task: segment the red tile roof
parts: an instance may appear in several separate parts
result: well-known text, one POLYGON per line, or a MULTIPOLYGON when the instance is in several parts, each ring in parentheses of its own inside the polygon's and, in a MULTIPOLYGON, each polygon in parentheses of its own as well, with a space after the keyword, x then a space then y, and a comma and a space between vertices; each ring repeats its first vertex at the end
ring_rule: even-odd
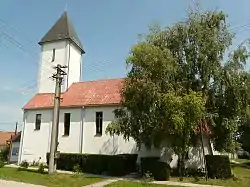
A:
MULTIPOLYGON (((123 85, 124 79, 105 79, 107 80, 91 81, 85 82, 73 83, 67 91, 62 94, 62 98, 61 107, 76 107, 96 105, 109 105, 116 104, 120 103, 121 98, 120 93, 123 85)), ((40 93, 42 94, 37 94, 22 108, 25 109, 50 108, 52 108, 54 104, 54 94, 48 93, 40 93)))
POLYGON ((11 137, 6 141, 8 142, 13 141, 11 142, 20 141, 21 135, 21 131, 19 132, 15 134, 15 133, 11 135, 11 137))
POLYGON ((10 136, 16 134, 13 132, 8 132, 0 131, 0 145, 2 146, 3 145, 7 145, 7 141, 12 137, 10 136))

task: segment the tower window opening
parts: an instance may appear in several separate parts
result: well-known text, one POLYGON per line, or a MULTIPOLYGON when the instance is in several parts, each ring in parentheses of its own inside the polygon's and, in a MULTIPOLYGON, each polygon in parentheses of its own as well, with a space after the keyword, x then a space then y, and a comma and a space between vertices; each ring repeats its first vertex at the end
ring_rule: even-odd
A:
POLYGON ((54 47, 52 54, 52 62, 54 62, 55 58, 55 49, 54 47))

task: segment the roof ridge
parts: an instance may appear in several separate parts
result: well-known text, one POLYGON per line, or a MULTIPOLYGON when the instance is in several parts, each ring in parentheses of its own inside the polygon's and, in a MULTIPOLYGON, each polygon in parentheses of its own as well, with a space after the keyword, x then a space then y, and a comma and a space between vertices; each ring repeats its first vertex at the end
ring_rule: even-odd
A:
POLYGON ((127 79, 125 78, 112 78, 108 79, 100 79, 87 81, 75 82, 72 84, 77 84, 82 83, 80 84, 84 83, 95 82, 108 81, 116 80, 127 79))

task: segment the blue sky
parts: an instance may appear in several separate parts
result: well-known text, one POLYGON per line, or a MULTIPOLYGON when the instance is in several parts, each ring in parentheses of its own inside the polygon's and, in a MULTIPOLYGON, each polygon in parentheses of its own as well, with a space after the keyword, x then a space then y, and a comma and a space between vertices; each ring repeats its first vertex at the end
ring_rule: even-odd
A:
MULTIPOLYGON (((62 14, 67 3, 67 10, 82 42, 84 46, 86 53, 83 59, 83 80, 87 80, 124 77, 126 73, 125 59, 129 52, 132 45, 136 44, 138 40, 138 34, 147 33, 148 25, 153 22, 157 22, 164 26, 168 26, 178 21, 185 19, 189 6, 193 4, 193 0, 130 0, 110 0, 106 1, 96 0, 44 0, 40 1, 28 0, 17 1, 17 0, 0 1, 0 60, 1 64, 0 73, 0 130, 10 130, 14 128, 15 121, 22 121, 22 107, 35 93, 39 50, 39 46, 37 43, 41 38, 62 14), (6 34, 11 38, 6 38, 6 34)), ((244 0, 232 1, 224 0, 199 0, 203 9, 217 9, 225 11, 229 15, 228 19, 233 31, 237 33, 234 45, 241 42, 246 38, 250 36, 250 0, 244 0)))

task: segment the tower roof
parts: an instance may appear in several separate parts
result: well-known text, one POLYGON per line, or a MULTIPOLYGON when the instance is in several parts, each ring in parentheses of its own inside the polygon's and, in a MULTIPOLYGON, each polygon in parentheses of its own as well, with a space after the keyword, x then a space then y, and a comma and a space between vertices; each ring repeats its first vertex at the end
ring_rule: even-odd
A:
POLYGON ((67 13, 68 12, 64 12, 62 15, 52 27, 39 42, 40 45, 47 42, 52 42, 64 40, 69 40, 73 42, 81 51, 83 54, 84 52, 83 47, 78 36, 79 35, 77 35, 72 23, 71 22, 67 13))

